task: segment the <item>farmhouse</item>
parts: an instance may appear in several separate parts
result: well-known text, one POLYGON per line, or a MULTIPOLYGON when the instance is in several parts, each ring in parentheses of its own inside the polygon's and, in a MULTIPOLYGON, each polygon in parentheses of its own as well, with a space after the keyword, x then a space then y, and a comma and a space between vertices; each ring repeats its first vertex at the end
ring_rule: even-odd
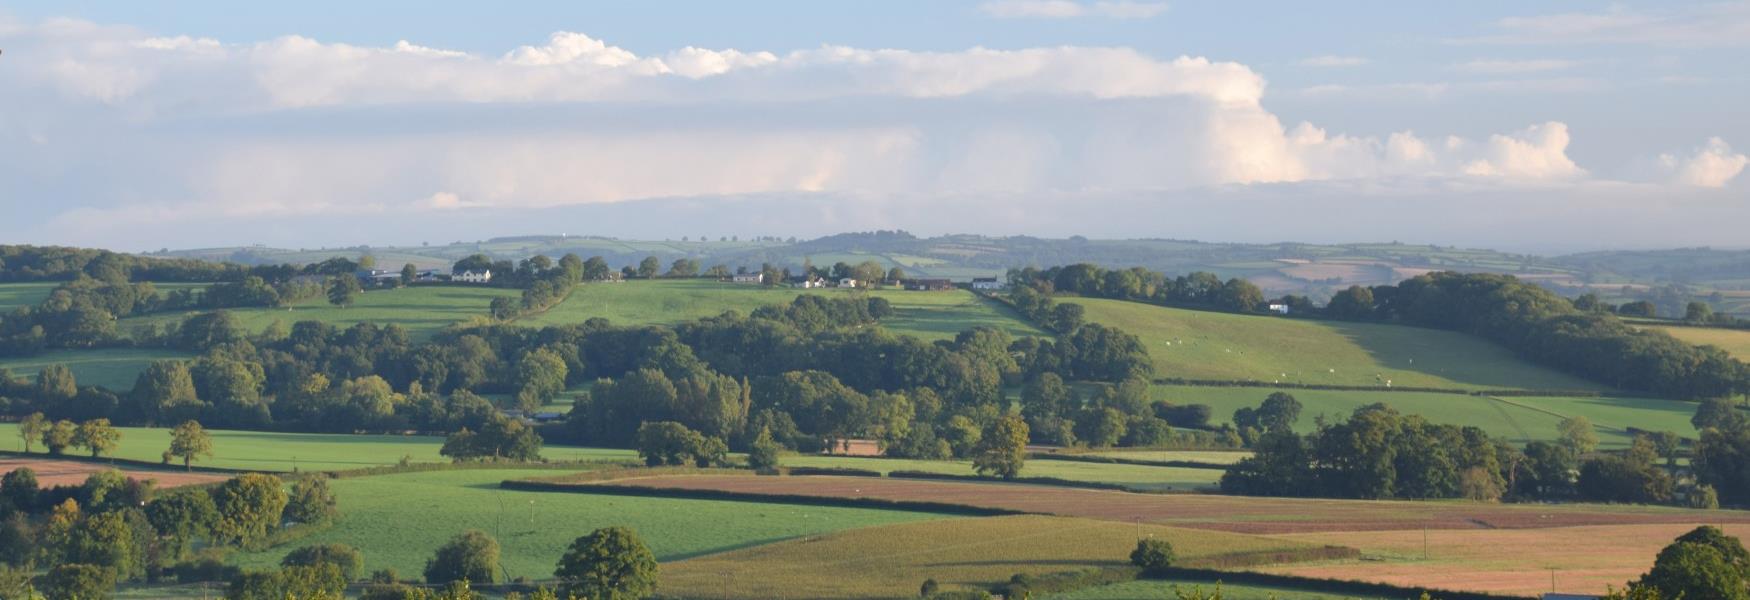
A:
POLYGON ((953 285, 951 281, 947 279, 933 278, 935 279, 909 279, 901 280, 901 284, 905 290, 918 291, 932 291, 949 290, 953 289, 953 285))
POLYGON ((489 283, 492 277, 492 272, 489 269, 485 270, 469 270, 458 272, 453 275, 453 280, 458 282, 467 283, 489 283))
POLYGON ((817 276, 811 274, 802 276, 792 277, 787 282, 790 287, 806 289, 823 288, 828 284, 825 280, 817 276))
POLYGON ((739 273, 732 276, 732 282, 740 284, 759 284, 764 283, 765 277, 763 272, 751 272, 749 273, 739 273))
POLYGON ((839 280, 837 287, 844 288, 853 288, 862 287, 862 282, 854 278, 843 278, 839 280))
POLYGON ((993 277, 985 277, 981 278, 974 278, 971 283, 971 289, 981 291, 995 291, 1004 289, 1007 286, 997 278, 993 277))
POLYGON ((842 439, 832 440, 828 439, 823 454, 847 456, 879 456, 883 454, 878 441, 870 439, 842 439))
POLYGON ((1285 315, 1290 314, 1290 308, 1288 304, 1282 303, 1272 303, 1268 305, 1268 310, 1275 313, 1285 315))

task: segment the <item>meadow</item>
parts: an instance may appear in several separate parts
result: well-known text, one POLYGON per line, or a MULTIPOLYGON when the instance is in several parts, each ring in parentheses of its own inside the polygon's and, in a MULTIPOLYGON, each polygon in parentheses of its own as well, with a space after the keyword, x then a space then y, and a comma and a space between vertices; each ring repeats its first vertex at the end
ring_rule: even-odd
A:
POLYGON ((1741 361, 1750 361, 1750 330, 1740 330, 1716 328, 1673 326, 1650 327, 1665 332, 1682 341, 1696 345, 1713 345, 1726 351, 1741 361))
POLYGON ((572 540, 600 527, 627 526, 635 529, 661 561, 672 561, 795 538, 810 537, 844 529, 939 519, 938 515, 916 512, 753 503, 500 490, 497 485, 501 480, 552 474, 536 470, 457 470, 338 479, 331 482, 342 514, 334 526, 286 546, 235 556, 235 562, 246 567, 270 567, 296 546, 323 543, 346 543, 362 550, 366 572, 389 567, 415 578, 437 547, 464 529, 478 529, 493 535, 502 546, 501 565, 510 578, 551 579, 555 564, 572 540))
MULTIPOLYGON (((1145 491, 1184 491, 1214 488, 1219 481, 1222 470, 1210 469, 1046 460, 1027 460, 1021 472, 1022 477, 1049 477, 1067 480, 1118 484, 1130 489, 1145 491)), ((783 457, 780 462, 785 467, 830 467, 872 470, 887 473, 893 471, 918 471, 959 475, 973 475, 974 470, 969 460, 929 460, 805 455, 783 457)))
POLYGON ((1186 310, 1108 299, 1079 298, 1063 300, 1085 305, 1087 320, 1113 326, 1141 337, 1155 363, 1157 377, 1208 380, 1279 382, 1364 386, 1401 386, 1479 389, 1603 390, 1601 385, 1521 361, 1508 350, 1477 337, 1455 332, 1394 325, 1310 320, 1186 310))
POLYGON ((1251 451, 1187 450, 1110 449, 1093 451, 1085 453, 1090 455, 1125 459, 1163 462, 1172 461, 1184 461, 1211 464, 1232 464, 1251 456, 1251 451))
POLYGON ((854 291, 837 289, 804 289, 734 284, 702 279, 593 283, 579 286, 566 301, 541 314, 518 319, 517 323, 532 326, 581 323, 591 318, 604 318, 617 325, 674 324, 734 311, 745 315, 762 306, 784 304, 805 293, 840 298, 857 292, 890 300, 896 314, 883 320, 883 326, 894 332, 930 339, 950 339, 961 331, 982 325, 1003 329, 1013 335, 1039 335, 1039 331, 1005 308, 962 290, 931 292, 911 292, 893 289, 854 291))
MULTIPOLYGON (((439 454, 444 438, 434 436, 291 433, 221 430, 207 430, 212 438, 213 457, 195 461, 196 466, 241 470, 289 472, 295 470, 307 471, 342 470, 397 464, 405 457, 411 462, 450 462, 439 454)), ((122 439, 113 455, 117 458, 158 463, 170 440, 169 430, 163 428, 121 427, 122 439)), ((541 451, 544 458, 555 461, 624 461, 637 460, 633 450, 547 446, 541 451)), ((0 423, 0 443, 8 450, 23 450, 16 423, 0 423)), ((36 452, 42 452, 41 444, 36 444, 36 452)))
MULTIPOLYGON (((367 291, 359 295, 353 306, 343 308, 329 304, 325 296, 301 301, 289 307, 229 309, 248 331, 259 332, 277 320, 287 327, 298 321, 322 321, 341 328, 364 322, 370 322, 382 326, 397 324, 407 329, 415 340, 424 340, 449 325, 488 315, 490 302, 497 297, 518 297, 520 291, 511 289, 457 286, 416 286, 404 288, 367 291)), ((143 325, 152 324, 164 325, 178 323, 190 313, 172 312, 122 319, 117 326, 119 331, 126 332, 143 325)))
MULTIPOLYGON (((1663 399, 1620 397, 1511 397, 1499 398, 1439 393, 1388 391, 1349 391, 1284 389, 1304 405, 1296 429, 1304 433, 1316 430, 1315 416, 1324 415, 1333 419, 1345 418, 1357 408, 1375 403, 1384 403, 1405 414, 1416 414, 1436 423, 1479 427, 1490 433, 1518 444, 1536 440, 1553 440, 1558 436, 1557 427, 1564 418, 1584 416, 1593 422, 1603 446, 1626 446, 1633 439, 1627 427, 1672 431, 1693 439, 1697 433, 1689 421, 1696 407, 1693 403, 1663 399)), ((1204 404, 1212 406, 1212 423, 1231 423, 1231 416, 1238 408, 1258 406, 1274 389, 1267 388, 1217 387, 1157 385, 1153 389, 1155 398, 1178 404, 1204 404)))
POLYGON ((25 283, 12 283, 0 284, 0 314, 8 313, 15 309, 20 307, 37 305, 47 298, 53 289, 63 282, 27 282, 25 283))
POLYGON ((0 369, 6 369, 15 377, 33 377, 44 367, 54 364, 64 364, 72 371, 79 385, 100 385, 113 391, 124 392, 131 390, 139 373, 155 360, 190 358, 190 354, 173 350, 146 348, 106 348, 85 350, 54 350, 33 356, 0 358, 0 369))
POLYGON ((699 599, 814 598, 914 598, 922 581, 931 577, 946 589, 997 584, 1018 573, 1038 575, 1095 568, 1128 566, 1128 555, 1140 536, 1169 539, 1181 560, 1227 555, 1308 549, 1311 545, 1256 536, 1086 519, 1024 515, 1018 516, 962 518, 859 529, 696 558, 663 566, 659 588, 663 593, 699 599))

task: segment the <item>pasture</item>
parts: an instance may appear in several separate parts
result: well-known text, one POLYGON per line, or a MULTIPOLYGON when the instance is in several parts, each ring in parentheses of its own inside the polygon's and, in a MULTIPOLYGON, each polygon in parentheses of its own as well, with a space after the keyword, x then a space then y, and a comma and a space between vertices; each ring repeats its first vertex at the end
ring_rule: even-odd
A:
POLYGON ((1659 326, 1650 328, 1665 332, 1680 340, 1695 345, 1712 345, 1722 349, 1741 361, 1750 361, 1750 330, 1675 326, 1659 326))
POLYGON ((501 565, 510 578, 551 579, 554 566, 572 540, 600 527, 627 526, 635 529, 661 561, 672 561, 851 528, 940 519, 938 515, 915 512, 718 501, 666 499, 501 490, 497 485, 501 480, 552 474, 536 470, 458 470, 338 479, 331 482, 342 514, 333 527, 285 546, 236 556, 235 562, 246 567, 269 567, 297 546, 321 543, 346 543, 362 550, 366 571, 392 567, 405 576, 416 577, 437 547, 464 529, 478 529, 493 535, 502 547, 501 565))
POLYGON ((1250 451, 1237 450, 1233 451, 1209 450, 1163 450, 1131 449, 1108 449, 1085 453, 1090 455, 1135 460, 1167 462, 1168 461, 1184 461, 1211 464, 1233 464, 1252 455, 1250 451))
POLYGON ((126 392, 132 388, 139 373, 155 360, 189 358, 189 354, 173 350, 146 348, 106 348, 83 350, 55 350, 32 356, 0 359, 0 369, 7 369, 14 377, 34 377, 42 368, 54 364, 64 364, 72 371, 78 384, 102 386, 116 392, 126 392))
POLYGON ((25 282, 0 284, 0 314, 9 313, 15 309, 21 307, 38 305, 49 296, 53 289, 64 282, 25 282))
POLYGON ((805 293, 833 298, 862 293, 891 301, 895 314, 882 322, 890 331, 931 339, 950 339, 963 330, 982 325, 1003 329, 1013 335, 1038 335, 1039 331, 1000 305, 985 301, 966 291, 912 292, 892 289, 857 291, 834 289, 802 289, 727 283, 703 279, 630 281, 619 283, 592 283, 579 286, 566 301, 541 314, 519 319, 517 323, 532 326, 581 323, 591 318, 604 318, 618 325, 674 324, 734 311, 745 315, 762 306, 787 303, 805 293))
MULTIPOLYGON (((367 291, 359 295, 353 307, 340 308, 329 304, 325 296, 302 301, 289 307, 231 309, 246 330, 260 332, 276 320, 288 327, 299 321, 322 321, 343 329, 364 321, 382 326, 396 324, 406 328, 415 339, 424 339, 449 325, 488 315, 490 302, 497 297, 518 297, 520 292, 514 289, 456 286, 417 286, 405 288, 367 291)), ((146 324, 164 325, 178 323, 190 313, 161 313, 124 319, 118 323, 118 330, 125 332, 146 324)))
MULTIPOLYGON (((434 436, 289 433, 223 430, 207 430, 212 438, 213 457, 196 460, 194 465, 237 470, 290 472, 295 469, 303 471, 344 470, 396 464, 406 457, 411 462, 450 462, 438 454, 444 438, 434 436)), ((170 440, 169 430, 164 428, 121 427, 122 438, 114 454, 118 458, 158 463, 170 440)), ((546 446, 541 456, 553 461, 603 461, 636 460, 636 453, 630 450, 546 446)), ((22 450, 16 424, 0 423, 0 442, 7 449, 22 450)), ((35 450, 42 452, 40 443, 35 450)))
MULTIPOLYGON (((1350 391, 1283 389, 1304 405, 1296 429, 1304 433, 1315 430, 1315 416, 1324 415, 1333 419, 1345 418, 1357 408, 1375 403, 1385 403, 1403 413, 1419 415, 1435 423, 1477 427, 1518 444, 1556 438, 1558 424, 1565 418, 1584 415, 1596 425, 1601 443, 1606 446, 1626 446, 1632 439, 1626 428, 1673 431, 1690 438, 1697 434, 1688 421, 1697 406, 1693 403, 1660 399, 1617 397, 1514 397, 1496 398, 1456 394, 1390 391, 1350 391)), ((1275 389, 1263 388, 1180 386, 1154 386, 1155 398, 1178 404, 1205 404, 1212 407, 1212 423, 1230 423, 1233 412, 1241 407, 1256 407, 1275 389)))
POLYGON ((1480 389, 1530 389, 1603 390, 1601 385, 1522 361, 1506 349, 1474 336, 1448 331, 1384 324, 1319 321, 1186 310, 1108 299, 1078 298, 1063 300, 1085 305, 1087 320, 1117 327, 1140 337, 1155 362, 1157 377, 1203 380, 1250 381, 1365 386, 1402 386, 1480 389))
POLYGON ((1139 537, 1165 538, 1173 544, 1181 561, 1217 556, 1310 549, 1310 545, 1256 536, 1086 519, 1024 515, 1018 516, 962 518, 857 529, 686 560, 662 567, 660 591, 688 598, 723 600, 778 598, 899 598, 915 596, 922 580, 933 577, 945 588, 991 586, 1019 573, 1036 575, 1093 568, 1128 566, 1128 555, 1139 537))
MULTIPOLYGON (((1028 460, 1021 472, 1022 477, 1048 477, 1077 481, 1111 483, 1142 491, 1185 491, 1215 487, 1223 471, 1210 469, 1046 460, 1028 460)), ((974 471, 970 460, 923 460, 811 455, 782 457, 781 465, 793 467, 827 467, 865 469, 887 473, 893 471, 918 471, 959 475, 973 475, 974 471)))

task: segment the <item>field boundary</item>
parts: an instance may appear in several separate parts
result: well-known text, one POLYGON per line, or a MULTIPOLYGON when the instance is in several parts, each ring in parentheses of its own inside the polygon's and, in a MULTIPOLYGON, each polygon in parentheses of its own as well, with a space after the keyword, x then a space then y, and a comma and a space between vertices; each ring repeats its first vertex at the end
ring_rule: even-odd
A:
POLYGON ((502 489, 520 491, 576 493, 625 496, 711 500, 849 508, 863 508, 967 516, 995 516, 1035 514, 1023 511, 938 502, 819 496, 796 494, 771 494, 699 489, 670 488, 592 483, 557 483, 523 480, 507 480, 500 483, 502 489))
MULTIPOLYGON (((1332 391, 1433 393, 1485 397, 1515 396, 1520 397, 1603 397, 1605 392, 1594 390, 1528 389, 1521 390, 1501 389, 1473 389, 1409 386, 1361 386, 1332 384, 1286 383, 1264 382, 1260 380, 1210 380, 1175 378, 1157 378, 1151 381, 1157 385, 1170 385, 1188 387, 1231 387, 1299 389, 1332 391)), ((1612 392, 1613 396, 1638 396, 1624 392, 1612 392)))
POLYGON ((904 470, 897 470, 888 472, 887 477, 893 479, 938 480, 1004 484, 1022 484, 1125 492, 1143 494, 1195 494, 1200 492, 1188 490, 1160 490, 1136 488, 1126 484, 1106 482, 1071 480, 1053 477, 1017 477, 1008 479, 971 475, 904 470))
POLYGON ((195 472, 221 474, 233 474, 263 472, 271 472, 195 465, 185 469, 176 464, 115 457, 95 457, 70 454, 53 455, 46 453, 27 453, 10 450, 0 450, 0 457, 39 460, 50 460, 80 462, 153 471, 178 472, 195 472))
POLYGON ((1432 597, 1448 600, 1524 600, 1525 596, 1492 594, 1423 587, 1407 587, 1381 583, 1350 580, 1316 578, 1251 571, 1226 571, 1214 569, 1182 567, 1170 567, 1151 579, 1183 579, 1206 582, 1248 584, 1318 592, 1410 598, 1415 598, 1425 592, 1432 597))
POLYGON ((1028 455, 1029 459, 1106 464, 1119 464, 1141 466, 1166 467, 1219 470, 1226 471, 1230 465, 1225 464, 1183 460, 1152 460, 1127 458, 1089 454, 1073 454, 1034 452, 1028 455))

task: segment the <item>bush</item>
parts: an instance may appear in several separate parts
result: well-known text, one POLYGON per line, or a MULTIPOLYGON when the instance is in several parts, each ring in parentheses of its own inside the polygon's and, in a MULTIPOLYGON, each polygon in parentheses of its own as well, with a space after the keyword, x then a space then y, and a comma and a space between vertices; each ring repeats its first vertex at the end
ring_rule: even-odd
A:
POLYGON ((229 581, 237 578, 240 574, 240 568, 226 564, 223 554, 216 552, 208 552, 197 558, 176 564, 172 569, 178 583, 216 582, 229 581))
POLYGON ((1171 544, 1165 540, 1153 539, 1140 539, 1130 556, 1131 563, 1143 569, 1145 575, 1159 575, 1172 566, 1175 557, 1174 550, 1171 544))
MULTIPOLYGON (((283 513, 285 519, 295 523, 314 524, 327 522, 338 514, 337 503, 330 489, 327 476, 320 475, 299 480, 292 486, 291 493, 283 513)), ((349 572, 348 579, 352 578, 349 572)))
POLYGON ((115 584, 113 572, 97 566, 84 564, 62 564, 50 570, 44 577, 42 583, 42 592, 49 598, 76 598, 82 600, 108 600, 112 596, 115 584))
POLYGON ((929 578, 924 581, 920 587, 919 594, 920 597, 927 598, 938 592, 939 588, 939 584, 935 579, 929 578))
POLYGON ((433 559, 428 560, 423 572, 427 583, 444 583, 463 580, 481 583, 493 583, 498 569, 500 550, 498 543, 486 533, 478 530, 467 530, 453 538, 437 550, 433 559))
POLYGON ((363 566, 362 554, 355 548, 345 544, 334 543, 300 547, 287 554, 281 561, 282 567, 303 566, 314 566, 320 564, 331 564, 337 568, 345 581, 353 581, 363 566))

